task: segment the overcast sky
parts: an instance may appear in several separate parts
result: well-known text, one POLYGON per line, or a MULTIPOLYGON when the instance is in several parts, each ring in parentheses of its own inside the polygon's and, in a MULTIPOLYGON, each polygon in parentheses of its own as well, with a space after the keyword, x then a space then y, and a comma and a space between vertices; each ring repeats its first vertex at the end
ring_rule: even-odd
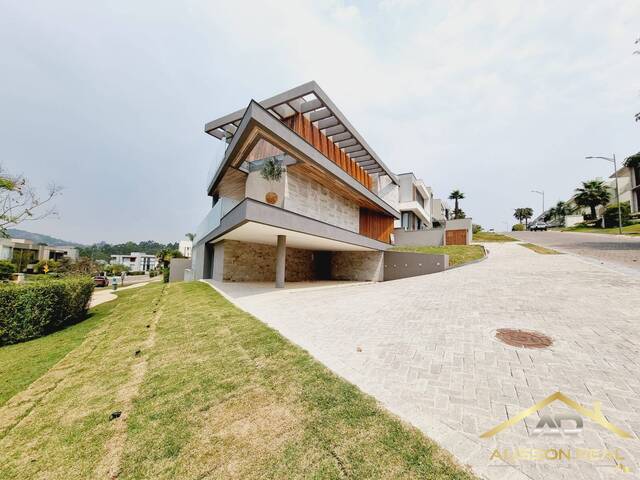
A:
POLYGON ((485 228, 503 229, 517 206, 540 210, 540 198, 529 191, 544 188, 548 203, 568 197, 580 181, 612 173, 607 162, 582 159, 586 155, 616 154, 621 158, 640 150, 640 123, 633 122, 633 114, 640 109, 640 55, 632 55, 635 40, 640 34, 640 1, 423 1, 383 0, 376 2, 308 1, 257 2, 171 1, 0 1, 0 163, 9 173, 22 173, 39 189, 54 181, 66 187, 57 202, 60 217, 19 227, 79 242, 142 240, 176 241, 195 228, 210 206, 204 184, 218 141, 202 132, 205 122, 305 82, 315 79, 391 169, 397 172, 415 171, 441 197, 458 188, 467 196, 460 206, 485 228))

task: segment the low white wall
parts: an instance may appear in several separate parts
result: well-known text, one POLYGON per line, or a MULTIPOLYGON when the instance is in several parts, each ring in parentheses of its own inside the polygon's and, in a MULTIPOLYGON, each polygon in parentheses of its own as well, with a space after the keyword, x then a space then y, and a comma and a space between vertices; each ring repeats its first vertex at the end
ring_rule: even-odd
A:
POLYGON ((584 217, 581 215, 566 215, 564 219, 565 227, 570 227, 575 225, 584 221, 584 217))
POLYGON ((444 245, 444 236, 445 228, 437 228, 434 229, 410 231, 406 231, 402 229, 395 229, 394 231, 395 245, 418 246, 440 246, 444 245))

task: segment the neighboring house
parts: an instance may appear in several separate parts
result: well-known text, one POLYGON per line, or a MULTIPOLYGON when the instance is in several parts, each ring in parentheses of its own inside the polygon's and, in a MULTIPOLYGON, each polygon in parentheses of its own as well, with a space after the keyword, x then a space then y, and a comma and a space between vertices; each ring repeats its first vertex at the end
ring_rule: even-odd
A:
POLYGON ((395 224, 401 222, 401 205, 429 225, 428 204, 432 194, 412 174, 408 174, 409 196, 401 198, 400 189, 401 178, 390 170, 332 101, 315 82, 310 82, 260 102, 251 101, 247 107, 210 122, 205 127, 205 131, 226 144, 225 152, 208 180, 207 192, 212 198, 212 208, 198 228, 192 254, 192 275, 194 279, 210 278, 229 281, 274 281, 279 288, 287 281, 334 279, 375 281, 385 279, 384 252, 390 248, 395 224), (265 180, 260 173, 264 165, 273 162, 285 169, 280 180, 265 180))
POLYGON ((129 270, 138 272, 141 271, 146 272, 154 269, 157 264, 157 259, 155 255, 148 254, 141 252, 133 252, 127 255, 123 255, 119 254, 115 255, 111 255, 110 263, 123 265, 129 268, 129 270))
POLYGON ((450 208, 448 204, 445 200, 434 198, 432 201, 432 207, 431 214, 432 220, 434 224, 444 225, 445 221, 450 219, 450 208))
POLYGON ((190 240, 181 240, 178 245, 178 249, 182 255, 186 258, 190 258, 192 255, 192 246, 193 242, 190 240))
POLYGON ((0 259, 10 261, 16 265, 18 272, 31 272, 37 263, 42 260, 54 260, 58 261, 62 258, 68 258, 74 261, 79 258, 78 248, 69 246, 51 246, 36 243, 30 240, 10 238, 8 239, 0 239, 0 259))
MULTIPOLYGON (((640 214, 640 164, 633 167, 622 166, 617 172, 619 189, 620 202, 629 202, 632 216, 640 214)), ((612 190, 612 203, 615 203, 615 175, 612 175, 608 184, 612 190)))
POLYGON ((398 208, 401 214, 400 222, 396 222, 395 226, 401 228, 406 231, 410 231, 428 229, 432 227, 432 218, 431 214, 432 204, 432 193, 430 187, 427 187, 422 180, 417 179, 413 173, 406 173, 397 175, 399 187, 399 197, 398 208))

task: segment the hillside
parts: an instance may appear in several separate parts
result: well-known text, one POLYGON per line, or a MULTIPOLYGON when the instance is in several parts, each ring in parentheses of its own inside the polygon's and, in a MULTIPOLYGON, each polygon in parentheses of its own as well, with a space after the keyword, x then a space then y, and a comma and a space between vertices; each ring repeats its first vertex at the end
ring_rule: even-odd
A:
POLYGON ((33 241, 37 243, 44 243, 48 245, 55 246, 76 246, 80 247, 84 245, 78 243, 64 240, 54 237, 47 235, 35 233, 30 232, 18 229, 14 229, 8 228, 7 232, 11 238, 25 239, 33 241))

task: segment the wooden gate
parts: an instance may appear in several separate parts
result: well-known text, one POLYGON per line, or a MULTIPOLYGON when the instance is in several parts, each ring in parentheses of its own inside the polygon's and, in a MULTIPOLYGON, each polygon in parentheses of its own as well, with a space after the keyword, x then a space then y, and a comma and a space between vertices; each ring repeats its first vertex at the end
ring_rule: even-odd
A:
POLYGON ((465 228, 461 230, 447 230, 445 239, 446 245, 467 245, 467 236, 468 232, 465 228))

